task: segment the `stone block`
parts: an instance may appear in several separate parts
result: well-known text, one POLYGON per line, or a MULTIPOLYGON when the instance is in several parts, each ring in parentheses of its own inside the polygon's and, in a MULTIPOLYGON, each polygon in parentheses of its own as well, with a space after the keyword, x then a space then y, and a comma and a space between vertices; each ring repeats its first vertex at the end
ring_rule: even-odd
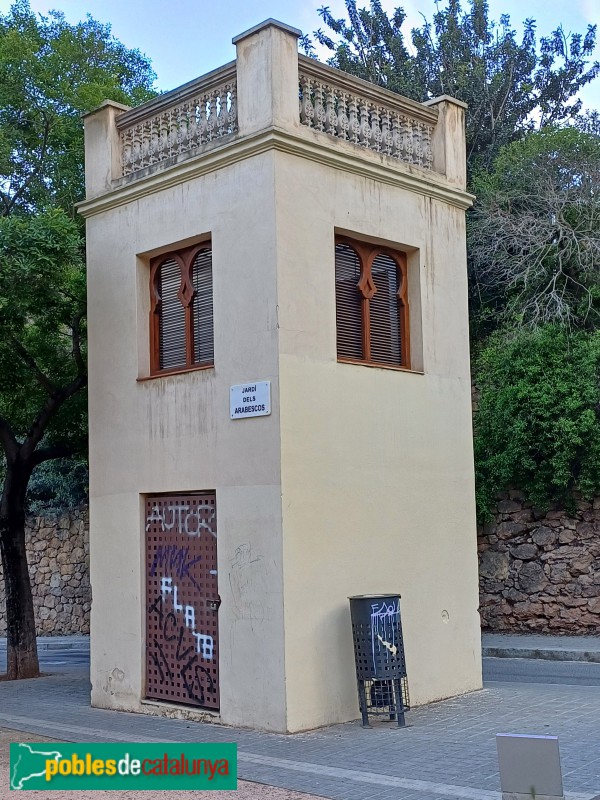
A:
POLYGON ((513 557, 524 561, 534 559, 538 554, 538 547, 532 543, 524 543, 511 548, 510 547, 510 552, 513 557))
POLYGON ((508 555, 488 550, 481 555, 479 565, 480 575, 485 578, 489 578, 493 580, 502 581, 509 575, 509 559, 508 555))
POLYGON ((569 544, 576 540, 576 535, 574 531, 565 529, 565 530, 561 531, 559 535, 559 544, 569 544))
POLYGON ((510 499, 505 499, 498 502, 497 507, 498 512, 502 514, 508 514, 506 513, 516 512, 521 510, 521 505, 514 500, 510 499))
POLYGON ((543 590, 548 585, 548 580, 543 569, 539 563, 530 561, 524 564, 519 571, 518 576, 518 581, 521 588, 529 594, 543 590))
POLYGON ((526 601, 528 597, 525 593, 519 591, 513 588, 510 588, 504 592, 504 597, 508 600, 513 603, 526 601))
POLYGON ((593 555, 583 553, 580 555, 571 562, 569 569, 571 575, 576 576, 581 575, 587 572, 594 561, 593 555))
POLYGON ((526 527, 524 523, 509 521, 499 523, 496 529, 496 535, 501 539, 508 539, 513 538, 526 530, 526 527))
POLYGON ((577 534, 580 539, 585 540, 589 539, 596 538, 600 535, 600 531, 596 522, 579 522, 576 527, 577 534))
POLYGON ((596 614, 600 614, 600 597, 595 597, 595 598, 588 600, 588 608, 591 613, 596 614))

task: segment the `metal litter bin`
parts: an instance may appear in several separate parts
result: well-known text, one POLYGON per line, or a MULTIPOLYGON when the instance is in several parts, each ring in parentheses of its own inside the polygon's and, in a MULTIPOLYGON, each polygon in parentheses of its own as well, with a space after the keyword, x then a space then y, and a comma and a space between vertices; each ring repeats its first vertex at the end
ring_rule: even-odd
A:
POLYGON ((405 726, 404 712, 410 708, 400 612, 400 594, 390 595, 370 595, 354 596, 349 598, 352 624, 359 703, 363 725, 369 727, 369 716, 389 716, 389 720, 396 720, 399 727, 405 726))

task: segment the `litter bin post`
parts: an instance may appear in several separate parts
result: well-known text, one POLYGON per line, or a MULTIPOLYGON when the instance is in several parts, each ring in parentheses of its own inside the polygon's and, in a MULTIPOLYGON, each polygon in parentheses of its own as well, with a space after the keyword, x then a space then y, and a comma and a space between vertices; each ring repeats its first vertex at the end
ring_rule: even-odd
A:
POLYGON ((354 596, 349 598, 352 624, 359 703, 363 725, 369 727, 369 716, 387 716, 401 727, 405 725, 404 713, 409 707, 408 686, 400 614, 400 594, 354 596))

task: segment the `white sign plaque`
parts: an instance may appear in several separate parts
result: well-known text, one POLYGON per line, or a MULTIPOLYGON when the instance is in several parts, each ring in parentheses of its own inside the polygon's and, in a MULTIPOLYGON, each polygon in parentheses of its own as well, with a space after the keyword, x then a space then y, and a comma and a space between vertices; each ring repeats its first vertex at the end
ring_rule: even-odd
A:
POLYGON ((230 419, 236 419, 269 415, 271 412, 271 381, 248 382, 230 387, 230 419))

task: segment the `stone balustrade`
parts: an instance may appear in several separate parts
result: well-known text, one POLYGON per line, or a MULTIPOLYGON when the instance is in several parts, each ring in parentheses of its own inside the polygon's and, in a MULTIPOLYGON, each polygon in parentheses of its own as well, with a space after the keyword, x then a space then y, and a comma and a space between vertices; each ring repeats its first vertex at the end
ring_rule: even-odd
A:
POLYGON ((300 120, 302 124, 332 136, 426 169, 431 169, 433 160, 432 135, 438 116, 437 111, 324 65, 309 58, 299 56, 300 120))
MULTIPOLYGON (((196 160, 215 151, 206 164, 266 145, 258 139, 268 137, 277 149, 302 148, 320 158, 346 158, 368 160, 372 168, 383 164, 395 174, 406 173, 405 166, 410 167, 410 181, 424 181, 419 190, 437 195, 442 191, 465 193, 466 187, 464 124, 465 104, 446 96, 419 103, 297 53, 297 30, 269 19, 266 24, 234 38, 238 58, 226 65, 133 109, 109 100, 86 116, 86 200, 97 198, 191 160, 196 160)), ((470 204, 471 197, 456 198, 459 205, 470 204)))
POLYGON ((117 122, 121 147, 121 176, 128 176, 144 168, 192 151, 214 140, 236 133, 237 128, 236 76, 235 61, 228 65, 182 87, 159 97, 151 103, 121 115, 117 122))

